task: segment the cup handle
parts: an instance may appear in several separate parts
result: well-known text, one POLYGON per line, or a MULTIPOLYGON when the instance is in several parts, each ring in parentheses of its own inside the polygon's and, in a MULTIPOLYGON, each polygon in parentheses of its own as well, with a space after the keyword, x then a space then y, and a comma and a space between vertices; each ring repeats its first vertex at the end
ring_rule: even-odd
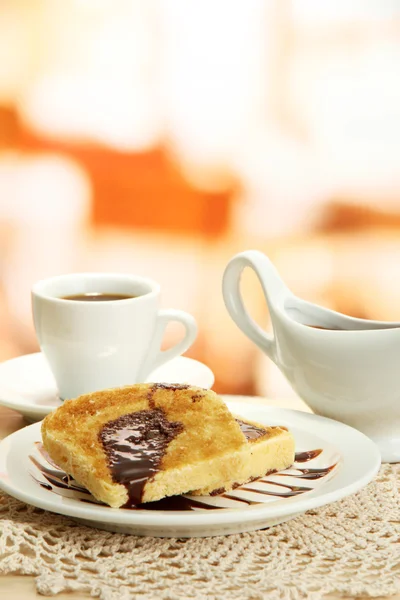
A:
POLYGON ((276 363, 276 348, 275 337, 265 332, 251 317, 245 307, 240 288, 241 274, 245 267, 249 267, 254 270, 262 286, 269 310, 273 327, 274 321, 273 307, 282 297, 286 297, 289 292, 272 263, 262 252, 251 250, 235 255, 226 267, 223 278, 223 293, 225 304, 230 315, 239 328, 264 352, 276 363))
POLYGON ((150 373, 165 363, 182 354, 192 345, 196 338, 198 329, 195 318, 190 314, 180 310, 166 309, 158 312, 156 325, 147 358, 140 371, 140 381, 145 381, 150 373), (185 327, 185 334, 183 338, 173 346, 164 351, 160 350, 163 337, 167 326, 171 322, 181 322, 185 327))

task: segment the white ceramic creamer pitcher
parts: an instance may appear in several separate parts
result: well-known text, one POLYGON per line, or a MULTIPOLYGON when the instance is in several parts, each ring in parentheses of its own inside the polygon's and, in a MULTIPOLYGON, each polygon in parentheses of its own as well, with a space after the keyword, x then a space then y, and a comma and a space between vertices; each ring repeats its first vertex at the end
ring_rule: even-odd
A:
POLYGON ((270 260, 262 252, 251 250, 235 255, 228 264, 223 277, 223 293, 226 306, 232 318, 242 331, 270 357, 286 377, 293 388, 314 412, 346 423, 362 431, 376 442, 380 449, 383 462, 400 462, 400 322, 382 322, 353 318, 299 299, 287 288, 270 260), (250 316, 246 310, 240 289, 241 272, 247 267, 254 269, 262 285, 273 325, 273 335, 266 333, 250 316))

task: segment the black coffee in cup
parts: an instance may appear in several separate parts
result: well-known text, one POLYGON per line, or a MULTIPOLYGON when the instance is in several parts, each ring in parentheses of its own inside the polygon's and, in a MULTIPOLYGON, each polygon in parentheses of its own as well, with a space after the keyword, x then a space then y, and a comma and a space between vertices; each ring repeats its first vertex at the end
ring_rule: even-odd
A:
POLYGON ((138 297, 133 295, 119 294, 108 293, 94 292, 95 293, 89 292, 91 293, 86 293, 73 295, 63 296, 61 299, 73 301, 88 302, 98 302, 123 300, 130 299, 138 297))

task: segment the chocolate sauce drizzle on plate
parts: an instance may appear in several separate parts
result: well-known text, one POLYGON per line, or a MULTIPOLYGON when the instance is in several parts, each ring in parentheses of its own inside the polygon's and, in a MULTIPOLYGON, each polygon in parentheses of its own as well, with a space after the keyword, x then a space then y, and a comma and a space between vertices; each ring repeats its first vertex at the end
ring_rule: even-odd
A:
POLYGON ((211 505, 196 499, 193 497, 189 497, 181 495, 176 496, 170 496, 157 501, 136 505, 136 509, 146 510, 173 511, 186 511, 198 508, 207 510, 220 509, 221 507, 211 505))
POLYGON ((300 462, 307 462, 316 458, 322 453, 322 449, 318 449, 314 450, 301 452, 295 454, 295 462, 299 463, 300 462))
MULTIPOLYGON (((48 483, 40 481, 36 479, 40 486, 51 491, 53 487, 61 489, 79 492, 87 495, 91 495, 89 491, 75 482, 71 477, 61 470, 47 467, 37 460, 34 456, 30 455, 30 460, 42 474, 48 483)), ((43 447, 38 445, 39 451, 46 460, 48 455, 43 447)))
MULTIPOLYGON (((262 496, 277 497, 284 499, 299 495, 313 490, 314 488, 306 486, 294 485, 284 482, 277 482, 269 479, 269 475, 275 477, 288 477, 309 480, 318 480, 326 476, 336 467, 336 463, 327 467, 315 468, 306 468, 298 467, 297 463, 303 463, 311 461, 321 454, 323 450, 318 449, 305 452, 297 453, 294 465, 286 471, 271 473, 261 478, 254 480, 255 487, 250 487, 249 483, 235 486, 235 489, 228 492, 221 491, 221 495, 212 497, 234 501, 237 505, 244 504, 249 506, 264 504, 259 500, 244 498, 237 494, 244 491, 247 497, 250 494, 257 494, 262 496)), ((35 467, 46 481, 41 481, 32 473, 34 480, 43 488, 50 492, 63 495, 66 489, 76 493, 75 499, 85 503, 106 506, 92 497, 90 493, 76 482, 64 472, 55 467, 41 442, 36 442, 36 448, 42 457, 40 461, 31 455, 30 459, 35 467)), ((190 511, 197 510, 210 510, 228 508, 232 508, 232 505, 218 506, 210 502, 209 497, 197 497, 182 495, 167 498, 154 502, 125 507, 130 510, 190 511)))

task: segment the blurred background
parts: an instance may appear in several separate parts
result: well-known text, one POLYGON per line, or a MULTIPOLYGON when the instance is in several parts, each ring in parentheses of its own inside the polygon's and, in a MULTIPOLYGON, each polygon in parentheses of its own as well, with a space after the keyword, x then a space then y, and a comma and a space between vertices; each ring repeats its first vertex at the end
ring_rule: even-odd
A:
MULTIPOLYGON (((36 279, 72 271, 117 271, 148 275, 162 283, 162 306, 186 309, 197 317, 201 334, 188 354, 208 364, 215 373, 218 392, 278 395, 291 393, 275 367, 238 330, 224 310, 220 281, 226 263, 235 252, 254 247, 268 253, 295 294, 354 316, 400 321, 400 0, 257 0, 245 1, 209 0, 0 0, 0 323, 0 361, 37 350, 30 309, 30 287, 36 279)), ((255 276, 246 272, 243 290, 254 317, 268 327, 268 312, 255 276)), ((178 334, 172 327, 166 338, 167 345, 178 334)))

